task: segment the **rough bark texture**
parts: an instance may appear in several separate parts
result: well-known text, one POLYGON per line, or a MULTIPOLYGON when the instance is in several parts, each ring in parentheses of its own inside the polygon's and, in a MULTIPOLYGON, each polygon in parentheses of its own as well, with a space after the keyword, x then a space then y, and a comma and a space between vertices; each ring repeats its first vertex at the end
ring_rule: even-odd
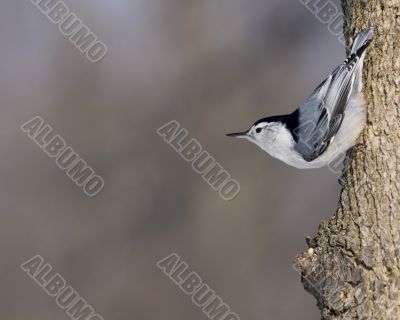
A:
POLYGON ((358 141, 365 146, 356 151, 346 175, 347 181, 341 195, 338 210, 330 220, 322 222, 314 239, 308 239, 309 251, 297 255, 295 263, 302 275, 302 281, 306 290, 313 294, 317 300, 323 319, 400 319, 400 101, 400 0, 341 0, 345 16, 345 33, 347 40, 365 26, 373 26, 375 30, 374 40, 367 54, 364 70, 364 94, 368 107, 368 118, 366 126, 358 141))

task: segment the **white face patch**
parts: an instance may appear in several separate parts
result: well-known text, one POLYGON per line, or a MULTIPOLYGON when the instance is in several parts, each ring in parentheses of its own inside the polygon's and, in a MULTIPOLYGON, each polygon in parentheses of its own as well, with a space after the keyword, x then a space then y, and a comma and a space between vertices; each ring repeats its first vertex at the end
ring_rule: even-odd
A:
POLYGON ((273 122, 269 123, 261 123, 256 125, 251 128, 249 140, 257 145, 272 156, 281 160, 287 159, 290 155, 293 149, 294 141, 291 134, 287 129, 284 124, 273 122))

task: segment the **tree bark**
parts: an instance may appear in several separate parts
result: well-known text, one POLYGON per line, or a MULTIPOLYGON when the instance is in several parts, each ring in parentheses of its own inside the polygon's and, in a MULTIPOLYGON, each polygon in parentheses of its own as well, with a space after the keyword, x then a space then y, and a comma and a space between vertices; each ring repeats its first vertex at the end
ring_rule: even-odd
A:
POLYGON ((331 219, 321 223, 317 235, 307 241, 310 249, 296 257, 295 264, 301 274, 304 287, 315 297, 323 319, 400 319, 400 100, 400 0, 342 0, 344 15, 344 28, 347 41, 364 27, 370 26, 374 27, 374 39, 367 53, 364 68, 364 94, 367 104, 367 123, 358 141, 364 146, 355 152, 345 176, 346 182, 341 194, 338 209, 331 219))

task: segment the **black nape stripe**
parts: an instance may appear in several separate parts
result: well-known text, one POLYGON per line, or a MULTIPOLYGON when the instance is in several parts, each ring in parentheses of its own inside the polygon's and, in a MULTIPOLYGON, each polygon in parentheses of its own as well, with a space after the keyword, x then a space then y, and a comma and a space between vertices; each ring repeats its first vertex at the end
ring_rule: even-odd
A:
POLYGON ((274 123, 279 122, 285 125, 286 127, 291 133, 295 142, 297 143, 298 141, 298 137, 295 133, 295 131, 299 126, 299 114, 298 110, 296 110, 291 114, 285 115, 281 115, 268 117, 261 119, 254 123, 254 127, 255 126, 261 123, 274 123))

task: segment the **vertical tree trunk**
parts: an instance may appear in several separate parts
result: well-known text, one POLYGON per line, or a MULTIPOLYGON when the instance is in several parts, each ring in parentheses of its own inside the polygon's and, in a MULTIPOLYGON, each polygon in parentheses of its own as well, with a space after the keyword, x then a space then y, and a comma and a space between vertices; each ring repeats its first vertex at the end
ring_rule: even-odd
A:
POLYGON ((303 285, 317 300, 323 319, 400 319, 400 98, 400 0, 341 0, 345 17, 344 27, 347 40, 363 27, 374 26, 374 39, 367 53, 364 70, 364 94, 368 107, 367 124, 359 140, 364 146, 356 152, 346 175, 347 181, 341 195, 338 210, 330 220, 322 222, 314 239, 308 239, 309 251, 296 256, 295 263, 302 276, 303 285))

